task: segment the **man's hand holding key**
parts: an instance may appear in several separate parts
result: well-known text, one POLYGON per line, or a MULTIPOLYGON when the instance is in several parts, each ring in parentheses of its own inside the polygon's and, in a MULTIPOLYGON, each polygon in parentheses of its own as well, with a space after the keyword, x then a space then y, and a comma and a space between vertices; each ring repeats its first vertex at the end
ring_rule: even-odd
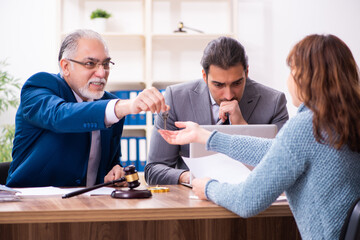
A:
POLYGON ((131 114, 137 114, 142 111, 150 111, 153 113, 160 113, 161 111, 166 112, 171 108, 165 104, 165 100, 163 96, 156 88, 153 87, 149 89, 144 89, 136 98, 132 99, 124 100, 120 100, 116 103, 115 108, 115 112, 116 116, 120 119, 125 116, 131 114))

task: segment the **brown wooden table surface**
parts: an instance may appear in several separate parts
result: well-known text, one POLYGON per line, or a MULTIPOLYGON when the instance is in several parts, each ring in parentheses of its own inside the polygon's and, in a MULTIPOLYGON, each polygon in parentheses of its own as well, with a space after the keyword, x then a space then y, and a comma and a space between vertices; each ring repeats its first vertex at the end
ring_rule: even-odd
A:
POLYGON ((153 193, 153 197, 146 199, 115 199, 109 196, 91 196, 81 195, 62 200, 61 195, 51 196, 25 196, 18 202, 0 202, 0 239, 50 239, 98 239, 105 239, 104 236, 93 238, 92 235, 107 232, 112 232, 116 229, 114 234, 128 235, 124 239, 217 239, 218 235, 223 239, 251 239, 264 239, 264 234, 271 239, 279 239, 280 235, 285 237, 299 237, 290 209, 286 201, 274 203, 265 211, 252 218, 244 219, 233 213, 209 201, 205 201, 188 198, 193 194, 191 189, 181 185, 169 185, 170 191, 166 193, 153 193), (95 234, 85 229, 97 229, 95 234), (107 231, 102 230, 106 224, 107 231), (256 234, 260 237, 255 237, 250 234, 256 234), (266 231, 259 235, 260 230, 266 231), (275 236, 270 238, 273 231, 275 236), (170 233, 172 237, 168 238, 170 233))

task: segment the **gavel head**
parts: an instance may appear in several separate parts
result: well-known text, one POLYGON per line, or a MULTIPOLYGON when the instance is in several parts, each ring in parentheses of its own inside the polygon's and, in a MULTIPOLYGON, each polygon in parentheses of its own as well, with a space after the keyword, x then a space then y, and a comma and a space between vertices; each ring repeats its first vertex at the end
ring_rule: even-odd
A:
POLYGON ((128 166, 124 168, 125 176, 126 180, 128 184, 128 187, 131 189, 138 187, 140 185, 139 178, 138 174, 135 168, 135 166, 131 165, 128 166))

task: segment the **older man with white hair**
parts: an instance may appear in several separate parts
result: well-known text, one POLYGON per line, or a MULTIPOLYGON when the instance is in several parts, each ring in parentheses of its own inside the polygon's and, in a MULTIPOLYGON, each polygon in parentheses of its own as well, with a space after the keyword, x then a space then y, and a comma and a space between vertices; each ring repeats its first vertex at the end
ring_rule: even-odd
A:
POLYGON ((30 77, 25 83, 21 92, 21 102, 16 115, 16 128, 13 151, 13 160, 11 164, 7 181, 7 186, 16 187, 55 186, 88 186, 117 179, 125 175, 119 161, 120 151, 120 138, 122 133, 125 115, 136 114, 142 111, 160 112, 168 110, 163 97, 156 88, 146 89, 140 93, 137 98, 129 100, 120 100, 104 90, 113 63, 110 56, 105 42, 99 34, 90 30, 78 30, 65 37, 61 46, 58 59, 60 70, 60 74, 53 74, 41 72, 30 77))

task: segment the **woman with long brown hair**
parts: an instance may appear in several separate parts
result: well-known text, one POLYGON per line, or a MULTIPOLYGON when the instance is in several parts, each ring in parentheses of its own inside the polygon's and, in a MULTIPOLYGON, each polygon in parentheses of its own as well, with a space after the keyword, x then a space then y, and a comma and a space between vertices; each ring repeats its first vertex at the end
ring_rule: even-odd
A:
POLYGON ((349 209, 360 196, 360 88, 359 71, 353 56, 346 44, 334 35, 309 35, 295 45, 288 55, 287 62, 291 70, 288 80, 288 86, 294 105, 298 107, 298 113, 286 123, 274 139, 264 139, 246 136, 236 136, 224 134, 215 131, 211 133, 192 122, 178 122, 177 126, 184 129, 177 131, 160 130, 161 135, 171 144, 186 144, 190 142, 205 143, 208 150, 217 151, 250 165, 256 166, 245 182, 237 184, 220 183, 213 179, 206 178, 193 180, 193 190, 200 199, 208 199, 244 217, 250 217, 268 208, 281 193, 285 192, 300 232, 303 239, 338 239, 349 209))

